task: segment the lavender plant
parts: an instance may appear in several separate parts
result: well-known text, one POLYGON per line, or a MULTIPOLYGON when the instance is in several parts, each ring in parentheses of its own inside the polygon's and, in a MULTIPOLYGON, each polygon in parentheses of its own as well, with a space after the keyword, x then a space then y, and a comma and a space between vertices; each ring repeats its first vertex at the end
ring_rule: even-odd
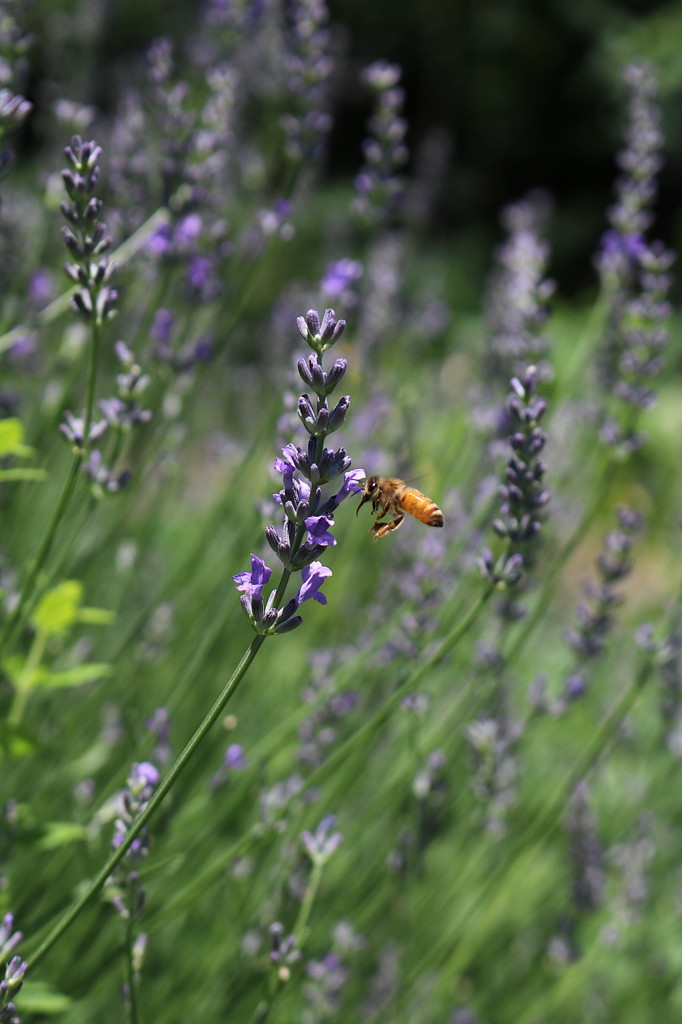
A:
POLYGON ((616 201, 609 211, 610 229, 604 234, 597 262, 607 303, 607 319, 599 367, 602 388, 616 399, 607 403, 602 430, 602 438, 623 456, 638 450, 645 438, 638 428, 641 412, 651 407, 656 400, 651 381, 661 373, 668 338, 666 326, 671 310, 667 297, 671 282, 670 269, 675 256, 661 241, 649 241, 647 232, 653 220, 653 206, 658 190, 658 175, 662 165, 662 138, 656 84, 647 63, 635 62, 627 66, 624 77, 629 90, 628 119, 624 147, 617 158, 622 172, 616 183, 616 201))
MULTIPOLYGON (((21 1019, 17 1014, 13 998, 17 996, 23 985, 23 979, 28 964, 15 954, 6 962, 4 977, 0 984, 0 1020, 5 1024, 21 1024, 21 1019)), ((21 943, 23 936, 21 932, 14 930, 14 916, 10 913, 6 913, 0 926, 0 961, 4 961, 15 948, 21 943)))
POLYGON ((391 224, 404 198, 404 185, 400 175, 400 170, 408 156, 405 140, 407 125, 401 114, 405 94, 399 84, 402 69, 385 61, 378 61, 364 69, 362 79, 372 92, 374 111, 368 122, 369 135, 363 145, 365 164, 355 179, 356 196, 354 211, 360 222, 372 226, 391 224))
MULTIPOLYGON (((146 894, 140 883, 139 864, 148 854, 149 840, 148 832, 144 829, 129 847, 125 858, 118 865, 105 887, 104 894, 125 924, 126 980, 124 988, 124 997, 128 1012, 133 1020, 137 1017, 138 990, 147 941, 145 933, 138 931, 138 921, 142 914, 146 901, 146 894)), ((125 840, 127 831, 147 806, 154 790, 159 781, 159 771, 150 761, 132 765, 127 787, 118 796, 118 813, 112 845, 115 850, 125 840)))
POLYGON ((266 540, 284 567, 278 584, 264 603, 263 592, 273 571, 257 556, 251 555, 251 570, 233 576, 241 595, 241 604, 258 636, 288 633, 302 624, 302 618, 297 612, 302 602, 311 599, 326 605, 326 598, 320 589, 325 579, 333 573, 317 559, 328 546, 337 544, 332 532, 335 511, 348 496, 361 490, 359 482, 365 475, 364 470, 349 470, 351 461, 343 447, 335 450, 324 447, 326 438, 343 425, 351 397, 343 396, 331 410, 327 400, 345 376, 347 361, 339 358, 327 372, 323 367, 323 355, 339 338, 345 328, 345 320, 336 321, 333 310, 327 308, 321 321, 316 310, 311 310, 297 321, 299 333, 314 352, 307 360, 298 359, 298 372, 317 397, 313 403, 307 392, 300 396, 297 413, 310 438, 305 449, 293 444, 286 445, 275 462, 275 469, 282 474, 283 486, 274 499, 281 505, 285 515, 282 534, 272 525, 265 530, 266 540), (291 574, 301 572, 301 584, 296 595, 280 608, 291 574), (343 474, 343 483, 335 494, 325 496, 321 488, 343 474))

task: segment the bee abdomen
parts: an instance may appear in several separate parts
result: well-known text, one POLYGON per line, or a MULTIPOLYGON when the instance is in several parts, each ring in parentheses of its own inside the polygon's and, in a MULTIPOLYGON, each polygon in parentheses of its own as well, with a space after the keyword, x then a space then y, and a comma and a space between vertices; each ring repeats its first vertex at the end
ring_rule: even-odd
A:
POLYGON ((444 523, 444 519, 442 511, 430 498, 413 488, 409 488, 402 497, 400 504, 406 511, 425 524, 434 527, 442 527, 444 523))

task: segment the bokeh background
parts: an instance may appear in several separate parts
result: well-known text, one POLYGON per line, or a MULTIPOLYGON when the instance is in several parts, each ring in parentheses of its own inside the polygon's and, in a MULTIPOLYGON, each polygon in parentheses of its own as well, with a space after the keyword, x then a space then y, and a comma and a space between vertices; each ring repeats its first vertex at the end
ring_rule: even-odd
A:
MULTIPOLYGON (((677 185, 682 171, 682 133, 678 114, 682 75, 682 5, 678 2, 588 2, 572 4, 542 0, 529 4, 511 0, 428 0, 418 5, 405 1, 366 4, 350 0, 333 0, 329 4, 336 64, 332 92, 334 119, 327 169, 328 181, 348 180, 356 173, 369 100, 357 77, 361 67, 381 57, 402 67, 412 171, 426 176, 429 186, 423 222, 424 244, 446 244, 463 257, 480 284, 502 207, 532 189, 545 189, 556 203, 550 229, 555 273, 569 295, 594 286, 589 259, 604 224, 604 209, 611 200, 615 153, 623 123, 621 72, 627 61, 639 55, 654 63, 661 92, 666 140, 665 166, 661 178, 659 235, 673 245, 682 229, 677 185)), ((39 100, 39 109, 59 94, 109 113, 120 89, 154 37, 167 36, 181 49, 200 16, 200 7, 185 0, 70 4, 52 0, 27 0, 25 21, 35 33, 38 45, 32 49, 29 98, 39 100)), ((25 130, 24 145, 40 150, 44 120, 38 112, 25 130)))

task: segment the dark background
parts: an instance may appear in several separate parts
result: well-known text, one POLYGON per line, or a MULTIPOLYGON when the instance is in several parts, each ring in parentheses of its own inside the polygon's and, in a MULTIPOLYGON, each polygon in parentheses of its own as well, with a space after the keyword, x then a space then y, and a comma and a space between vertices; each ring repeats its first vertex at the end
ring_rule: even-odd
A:
MULTIPOLYGON (((666 164, 662 177, 656 234, 678 249, 682 232, 678 185, 682 171, 681 93, 682 89, 682 3, 602 0, 388 0, 329 0, 337 67, 334 100, 335 123, 326 175, 332 180, 357 172, 368 106, 356 75, 365 64, 382 57, 402 66, 412 174, 431 170, 433 181, 426 227, 437 242, 476 230, 481 250, 497 237, 499 209, 534 188, 547 189, 556 204, 551 224, 555 271, 565 291, 576 292, 595 283, 590 257, 604 228, 605 209, 611 199, 616 154, 621 142, 625 104, 620 74, 627 61, 639 55, 654 64, 660 84, 666 139, 666 164)), ((113 0, 101 6, 61 0, 45 0, 29 7, 37 42, 31 57, 33 94, 40 96, 43 76, 68 77, 68 98, 106 108, 127 61, 133 62, 157 35, 169 35, 181 48, 202 10, 187 0, 113 0)))

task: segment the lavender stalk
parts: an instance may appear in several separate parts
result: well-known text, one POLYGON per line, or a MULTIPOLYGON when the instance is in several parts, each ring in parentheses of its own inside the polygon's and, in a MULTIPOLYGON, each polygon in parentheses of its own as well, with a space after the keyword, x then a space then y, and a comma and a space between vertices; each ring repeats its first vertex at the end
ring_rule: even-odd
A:
POLYGON ((109 285, 113 267, 106 255, 110 244, 105 225, 101 219, 102 203, 94 194, 99 174, 98 160, 102 149, 94 142, 85 142, 78 136, 74 136, 65 151, 68 164, 62 175, 69 201, 63 201, 60 208, 68 226, 63 229, 63 238, 72 260, 64 265, 66 273, 77 286, 72 298, 74 309, 91 327, 86 406, 83 416, 67 420, 65 434, 73 443, 74 457, 60 496, 44 535, 28 571, 19 598, 0 631, 0 654, 22 618, 34 591, 38 577, 51 551, 59 526, 67 511, 84 461, 99 428, 92 425, 102 324, 113 315, 117 294, 109 285))

